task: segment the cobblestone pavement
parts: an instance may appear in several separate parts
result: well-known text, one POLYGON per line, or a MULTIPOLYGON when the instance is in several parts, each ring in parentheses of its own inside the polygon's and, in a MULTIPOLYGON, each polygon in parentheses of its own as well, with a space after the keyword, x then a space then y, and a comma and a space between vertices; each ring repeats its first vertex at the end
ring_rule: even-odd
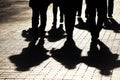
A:
MULTIPOLYGON (((52 39, 48 36, 45 38, 45 42, 43 47, 39 46, 35 46, 34 48, 29 48, 29 44, 31 39, 30 37, 30 33, 29 33, 31 26, 31 10, 28 5, 28 1, 26 0, 1 0, 0 3, 0 80, 120 80, 120 32, 119 34, 120 28, 120 0, 115 0, 114 12, 113 17, 115 19, 111 19, 111 24, 107 25, 107 27, 103 28, 101 32, 99 37, 100 41, 98 46, 99 48, 100 49, 91 56, 87 54, 91 53, 90 52, 90 40, 91 36, 86 27, 88 26, 81 27, 77 26, 74 29, 73 37, 75 42, 75 45, 70 46, 70 45, 65 46, 64 44, 66 40, 65 36, 59 37, 58 36, 58 35, 52 39)), ((46 31, 50 30, 52 26, 52 4, 51 4, 48 9, 48 20, 47 22, 46 31)), ((84 3, 82 17, 85 22, 85 20, 84 16, 85 4, 84 3)), ((77 19, 76 21, 76 25, 77 25, 77 19)), ((59 22, 58 25, 56 26, 59 26, 59 22)), ((64 24, 63 27, 64 29, 64 24)))

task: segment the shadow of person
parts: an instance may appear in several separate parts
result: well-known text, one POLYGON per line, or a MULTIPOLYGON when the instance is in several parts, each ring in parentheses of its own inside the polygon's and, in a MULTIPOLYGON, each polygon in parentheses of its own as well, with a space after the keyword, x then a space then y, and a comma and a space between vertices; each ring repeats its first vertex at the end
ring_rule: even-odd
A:
POLYGON ((95 67, 100 70, 100 72, 101 74, 106 76, 111 75, 113 69, 119 67, 120 67, 120 60, 117 60, 118 56, 118 54, 113 54, 110 50, 103 42, 99 41, 98 42, 99 47, 100 48, 96 49, 96 52, 91 50, 88 52, 88 56, 83 58, 83 62, 89 66, 95 67))
POLYGON ((49 30, 51 31, 48 31, 48 35, 45 37, 49 40, 47 41, 53 42, 57 41, 66 37, 65 31, 63 29, 63 24, 61 24, 60 23, 59 28, 53 27, 49 30))
POLYGON ((74 42, 74 41, 69 42, 71 41, 66 41, 64 45, 61 49, 55 49, 57 50, 53 49, 49 52, 51 52, 51 57, 53 57, 56 61, 60 62, 64 67, 65 65, 65 68, 70 69, 74 69, 76 66, 80 61, 78 60, 80 60, 81 50, 78 48, 76 46, 74 42))
MULTIPOLYGON (((28 71, 31 67, 36 66, 43 62, 44 61, 50 57, 45 53, 49 51, 47 50, 43 47, 43 46, 39 44, 40 45, 34 45, 34 42, 30 42, 29 46, 28 47, 23 49, 21 53, 22 54, 13 55, 9 57, 10 61, 15 64, 17 72, 18 71, 28 71)), ((39 43, 41 43, 40 41, 39 43)))
POLYGON ((120 24, 113 18, 108 18, 106 22, 105 20, 104 27, 105 25, 104 29, 112 30, 117 33, 120 33, 120 24))

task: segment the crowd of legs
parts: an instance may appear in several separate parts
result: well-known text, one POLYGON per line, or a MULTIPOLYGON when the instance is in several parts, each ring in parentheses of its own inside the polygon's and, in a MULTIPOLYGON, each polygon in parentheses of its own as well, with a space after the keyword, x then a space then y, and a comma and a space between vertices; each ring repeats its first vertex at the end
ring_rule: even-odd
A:
MULTIPOLYGON (((33 37, 33 41, 36 42, 36 40, 40 37, 42 39, 44 39, 45 35, 45 30, 47 18, 47 9, 50 4, 53 3, 53 27, 56 28, 57 20, 57 16, 58 8, 59 6, 60 14, 60 22, 61 24, 64 20, 65 26, 65 28, 67 36, 67 41, 73 41, 73 32, 75 24, 76 18, 76 13, 79 13, 77 14, 78 18, 78 22, 81 18, 82 10, 83 0, 65 1, 67 0, 30 0, 30 6, 32 9, 32 23, 33 37), (39 21, 40 18, 40 23, 39 21)), ((89 24, 89 29, 91 36, 91 42, 95 44, 96 46, 97 42, 98 38, 99 38, 99 34, 102 28, 103 28, 103 24, 105 21, 107 17, 113 17, 113 11, 114 1, 112 0, 85 0, 86 5, 86 9, 84 13, 85 13, 85 17, 87 20, 89 24)))

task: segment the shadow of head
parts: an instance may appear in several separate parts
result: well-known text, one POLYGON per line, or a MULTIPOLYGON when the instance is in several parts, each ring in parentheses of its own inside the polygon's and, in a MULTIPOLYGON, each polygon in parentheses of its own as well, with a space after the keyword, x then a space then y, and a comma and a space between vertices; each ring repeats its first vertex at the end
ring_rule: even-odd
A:
POLYGON ((36 66, 40 64, 44 61, 50 57, 46 54, 48 51, 49 50, 47 50, 42 46, 39 45, 35 46, 31 46, 29 45, 28 47, 23 49, 21 53, 17 55, 13 55, 9 57, 10 61, 15 64, 17 72, 18 71, 28 71, 31 67, 36 66))
MULTIPOLYGON (((99 72, 103 75, 107 75, 105 76, 111 75, 113 69, 119 67, 120 65, 120 60, 117 60, 118 56, 118 54, 113 54, 107 46, 102 42, 98 40, 98 44, 96 44, 100 47, 94 51, 90 50, 88 53, 88 57, 85 57, 87 58, 83 61, 88 65, 94 67, 95 67, 101 71, 99 72)), ((96 47, 95 45, 94 47, 96 47)))
POLYGON ((59 62, 64 66, 66 66, 64 67, 68 69, 72 69, 76 68, 76 66, 80 61, 81 50, 80 49, 76 47, 74 42, 70 42, 66 41, 63 47, 59 49, 53 49, 51 50, 51 54, 54 59, 59 62))

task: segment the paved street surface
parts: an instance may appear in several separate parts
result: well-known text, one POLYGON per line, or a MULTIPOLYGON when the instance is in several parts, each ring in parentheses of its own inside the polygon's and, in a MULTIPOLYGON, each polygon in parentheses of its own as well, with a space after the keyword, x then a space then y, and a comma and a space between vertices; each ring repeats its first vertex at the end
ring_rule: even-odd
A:
MULTIPOLYGON (((102 30, 100 33, 99 41, 98 46, 98 51, 95 52, 94 51, 92 55, 90 49, 91 37, 89 31, 86 29, 90 28, 86 25, 82 26, 83 25, 79 26, 77 25, 78 23, 76 18, 76 24, 74 30, 73 37, 75 44, 67 44, 66 42, 66 38, 65 33, 61 35, 56 34, 58 33, 60 29, 59 29, 53 33, 55 33, 54 38, 48 35, 48 30, 49 32, 52 27, 53 14, 52 13, 52 3, 48 8, 47 22, 46 31, 46 36, 44 46, 37 45, 32 48, 29 45, 31 38, 30 27, 31 29, 31 10, 28 5, 28 1, 26 0, 1 0, 0 3, 0 80, 120 80, 120 0, 115 0, 113 19, 110 19, 110 23, 104 28, 102 30)), ((84 2, 83 9, 82 17, 85 23, 85 21, 86 21, 84 13, 85 8, 85 4, 84 2)), ((59 21, 59 13, 58 16, 58 22, 57 27, 59 27, 60 26, 59 21)), ((64 25, 63 23, 63 28, 65 32, 65 30, 64 25)))

